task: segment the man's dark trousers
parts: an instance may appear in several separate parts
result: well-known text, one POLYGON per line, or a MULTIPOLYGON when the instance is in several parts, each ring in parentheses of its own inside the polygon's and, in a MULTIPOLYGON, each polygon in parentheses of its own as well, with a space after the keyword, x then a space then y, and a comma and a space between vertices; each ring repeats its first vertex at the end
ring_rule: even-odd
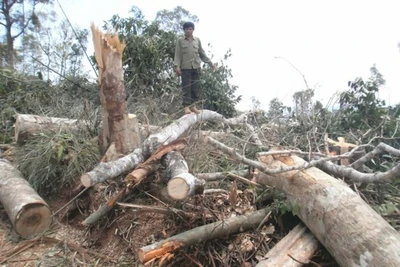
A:
POLYGON ((200 96, 200 69, 182 69, 181 75, 182 81, 183 103, 183 107, 189 106, 194 103, 198 101, 200 96))

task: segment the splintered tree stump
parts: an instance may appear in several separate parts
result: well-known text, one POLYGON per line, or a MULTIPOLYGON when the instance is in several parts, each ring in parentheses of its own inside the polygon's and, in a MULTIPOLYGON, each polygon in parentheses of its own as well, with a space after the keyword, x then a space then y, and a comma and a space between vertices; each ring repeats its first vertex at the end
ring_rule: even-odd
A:
POLYGON ((205 180, 196 178, 196 177, 189 173, 188 165, 180 152, 175 151, 171 151, 165 156, 164 161, 171 178, 167 186, 167 190, 170 197, 176 200, 181 200, 185 199, 189 196, 203 193, 204 190, 205 180))
POLYGON ((35 191, 23 177, 21 173, 6 160, 0 158, 0 202, 4 208, 16 232, 25 239, 33 235, 42 233, 50 227, 51 221, 51 211, 49 207, 45 202, 35 191))
POLYGON ((115 143, 117 152, 125 155, 131 152, 140 145, 140 139, 138 125, 135 131, 131 131, 132 127, 127 110, 126 93, 124 83, 124 71, 122 65, 122 56, 125 45, 122 41, 121 43, 117 34, 103 33, 92 24, 91 26, 95 55, 99 70, 100 99, 102 106, 102 130, 99 135, 99 141, 101 154, 105 153, 111 143, 115 143))

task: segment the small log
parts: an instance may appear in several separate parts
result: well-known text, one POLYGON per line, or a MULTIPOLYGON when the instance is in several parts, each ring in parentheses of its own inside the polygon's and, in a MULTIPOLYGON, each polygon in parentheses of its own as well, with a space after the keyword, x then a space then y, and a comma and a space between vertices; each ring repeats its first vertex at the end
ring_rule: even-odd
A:
POLYGON ((232 217, 223 221, 219 221, 209 224, 201 226, 160 241, 150 245, 137 249, 137 254, 141 263, 144 263, 154 259, 162 257, 184 247, 190 246, 201 242, 230 235, 236 233, 246 231, 253 228, 257 228, 270 211, 267 209, 262 209, 246 215, 232 217))
POLYGON ((319 244, 318 241, 311 232, 307 229, 305 225, 301 223, 295 227, 280 241, 267 253, 265 257, 267 259, 259 262, 255 267, 279 267, 283 266, 288 267, 299 267, 304 265, 308 263, 310 258, 312 258, 317 249, 319 244))
POLYGON ((21 173, 8 161, 3 159, 0 159, 0 186, 0 202, 3 206, 16 232, 24 238, 28 238, 36 234, 42 233, 50 227, 51 221, 51 210, 47 204, 32 188, 27 181, 23 178, 21 173))
POLYGON ((171 151, 165 156, 164 163, 166 167, 169 172, 171 178, 168 183, 167 188, 168 193, 170 197, 176 200, 181 200, 185 199, 189 196, 197 194, 202 194, 204 190, 205 181, 196 177, 189 173, 189 169, 187 164, 184 158, 180 152, 175 151, 171 151))

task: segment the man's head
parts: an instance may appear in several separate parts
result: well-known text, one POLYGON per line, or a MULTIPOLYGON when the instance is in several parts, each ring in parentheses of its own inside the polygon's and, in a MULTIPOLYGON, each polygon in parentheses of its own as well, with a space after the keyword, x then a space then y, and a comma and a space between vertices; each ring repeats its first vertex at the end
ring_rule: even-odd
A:
POLYGON ((194 23, 190 22, 186 22, 183 24, 183 28, 185 35, 185 37, 192 37, 194 29, 195 28, 194 23))

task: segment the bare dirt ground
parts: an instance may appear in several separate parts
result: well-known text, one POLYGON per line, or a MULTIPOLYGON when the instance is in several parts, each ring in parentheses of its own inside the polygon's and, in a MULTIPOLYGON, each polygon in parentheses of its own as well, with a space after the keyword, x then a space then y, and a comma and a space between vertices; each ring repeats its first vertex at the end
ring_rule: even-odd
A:
MULTIPOLYGON (((254 196, 251 190, 239 191, 236 205, 231 205, 229 198, 226 194, 208 195, 192 199, 191 203, 197 207, 198 216, 189 221, 184 221, 179 218, 156 213, 138 212, 128 208, 118 208, 96 225, 89 227, 82 226, 81 223, 89 214, 88 210, 79 212, 74 217, 67 220, 63 211, 55 215, 52 227, 43 235, 27 240, 20 239, 13 230, 4 209, 0 209, 0 266, 145 266, 140 264, 135 252, 138 248, 207 223, 216 220, 208 219, 202 215, 201 208, 207 213, 215 214, 216 219, 222 219, 232 213, 240 214, 255 207, 253 200, 254 196)), ((233 235, 225 239, 207 241, 177 252, 172 260, 168 262, 163 266, 255 266, 259 259, 283 237, 298 221, 293 217, 282 217, 276 218, 272 216, 270 221, 261 229, 233 235)), ((46 199, 54 213, 72 198, 67 190, 58 196, 46 199)), ((333 260, 321 250, 315 258, 323 266, 337 266, 333 260)), ((160 202, 140 195, 129 202, 144 205, 160 205, 160 202)), ((101 204, 91 202, 90 209, 97 207, 101 204)), ((147 266, 158 266, 157 261, 147 266)), ((90 199, 102 199, 91 195, 90 199)), ((316 266, 312 263, 305 266, 316 266)))

